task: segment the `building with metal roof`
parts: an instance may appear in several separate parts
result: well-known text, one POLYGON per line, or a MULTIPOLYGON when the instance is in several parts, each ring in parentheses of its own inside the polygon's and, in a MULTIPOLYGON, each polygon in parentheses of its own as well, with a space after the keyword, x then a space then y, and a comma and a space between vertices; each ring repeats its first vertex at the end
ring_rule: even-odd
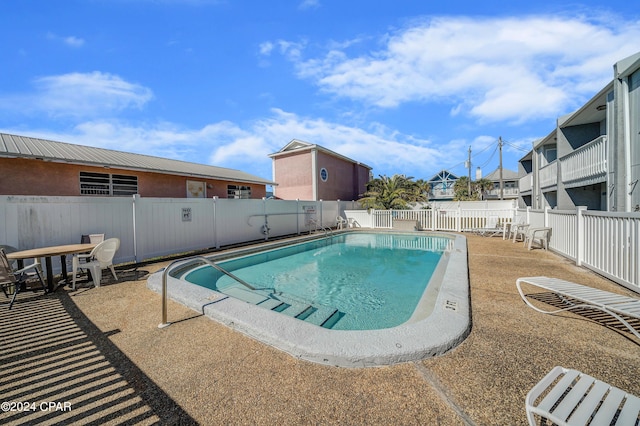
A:
POLYGON ((276 183, 239 170, 93 147, 0 133, 0 195, 46 195, 69 196, 91 195, 106 196, 126 196, 136 194, 148 197, 163 197, 182 198, 218 196, 222 198, 263 198, 266 194, 266 187, 276 183))

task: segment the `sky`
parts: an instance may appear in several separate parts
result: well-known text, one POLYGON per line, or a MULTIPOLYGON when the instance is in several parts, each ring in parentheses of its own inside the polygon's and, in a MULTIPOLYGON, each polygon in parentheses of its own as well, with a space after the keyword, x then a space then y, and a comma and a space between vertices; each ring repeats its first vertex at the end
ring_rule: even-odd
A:
POLYGON ((157 156, 241 170, 271 180, 273 162, 268 156, 295 139, 317 144, 372 167, 373 176, 401 174, 418 179, 429 179, 443 169, 462 177, 469 173, 465 163, 471 150, 472 179, 479 167, 485 176, 499 167, 498 140, 503 140, 503 167, 515 171, 534 141, 555 130, 556 119, 581 107, 613 79, 613 63, 640 51, 640 9, 633 3, 600 0, 562 3, 554 0, 514 1, 317 0, 17 0, 0 2, 0 132, 157 156))

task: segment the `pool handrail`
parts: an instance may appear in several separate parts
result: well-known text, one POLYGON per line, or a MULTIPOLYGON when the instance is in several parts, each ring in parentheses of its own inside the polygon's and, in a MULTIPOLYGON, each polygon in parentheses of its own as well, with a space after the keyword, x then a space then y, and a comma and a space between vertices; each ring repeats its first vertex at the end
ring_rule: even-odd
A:
POLYGON ((164 269, 162 279, 162 322, 157 328, 163 328, 169 326, 171 323, 167 321, 167 276, 170 269, 177 263, 196 259, 204 261, 204 262, 251 290, 256 290, 256 288, 218 265, 211 260, 203 256, 198 255, 186 258, 178 259, 172 262, 164 269))

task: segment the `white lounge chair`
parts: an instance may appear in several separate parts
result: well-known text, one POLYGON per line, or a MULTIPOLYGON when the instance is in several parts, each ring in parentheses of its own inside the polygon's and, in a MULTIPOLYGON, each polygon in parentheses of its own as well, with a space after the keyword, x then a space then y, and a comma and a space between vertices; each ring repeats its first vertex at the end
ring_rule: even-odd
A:
POLYGON ((499 224, 499 219, 497 215, 491 215, 487 217, 485 227, 472 229, 472 231, 482 236, 486 236, 491 237, 502 233, 504 234, 505 227, 499 224))
POLYGON ((614 418, 617 418, 615 425, 637 425, 640 412, 640 399, 617 388, 578 371, 556 366, 537 384, 530 391, 526 397, 526 413, 530 425, 537 425, 535 415, 549 420, 558 425, 585 425, 590 421, 589 425, 611 425, 614 418))
POLYGON ((541 277, 521 277, 516 280, 516 287, 524 302, 533 309, 541 313, 550 314, 581 308, 597 309, 610 315, 627 327, 636 337, 640 340, 640 330, 636 330, 623 316, 640 320, 640 299, 617 294, 602 290, 596 289, 564 280, 540 276, 541 277), (532 285, 557 294, 568 306, 564 308, 550 311, 543 310, 533 305, 527 298, 522 288, 522 283, 532 285))

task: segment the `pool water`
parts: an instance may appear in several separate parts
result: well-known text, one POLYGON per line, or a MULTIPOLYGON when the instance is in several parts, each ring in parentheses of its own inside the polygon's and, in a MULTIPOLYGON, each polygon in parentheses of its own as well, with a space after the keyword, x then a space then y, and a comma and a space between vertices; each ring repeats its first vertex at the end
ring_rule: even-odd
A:
POLYGON ((304 320, 335 330, 371 330, 395 327, 410 319, 422 297, 442 254, 451 242, 451 238, 428 235, 358 233, 331 237, 250 255, 217 263, 221 267, 255 287, 256 291, 250 291, 235 280, 209 266, 199 267, 185 276, 186 281, 304 320))

